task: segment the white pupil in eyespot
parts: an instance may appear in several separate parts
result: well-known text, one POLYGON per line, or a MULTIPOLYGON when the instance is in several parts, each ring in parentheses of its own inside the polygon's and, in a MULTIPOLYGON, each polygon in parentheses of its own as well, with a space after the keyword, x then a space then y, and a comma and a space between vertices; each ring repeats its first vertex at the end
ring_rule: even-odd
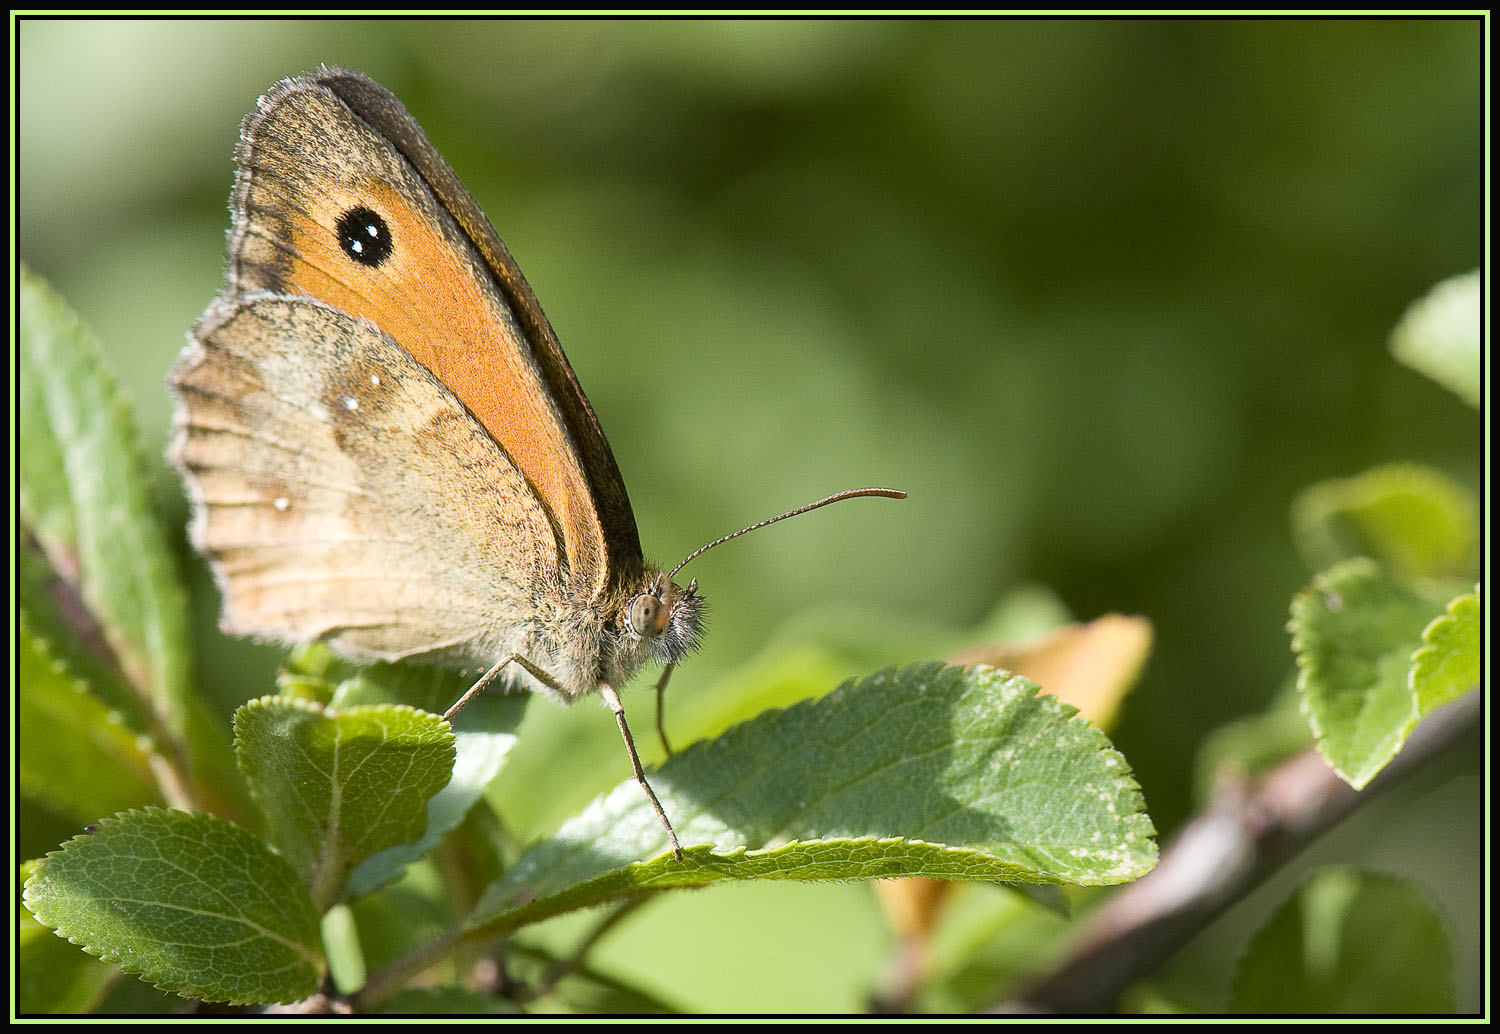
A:
MULTIPOLYGON (((372 224, 367 224, 363 229, 364 235, 373 241, 379 237, 379 228, 372 224)), ((364 250, 364 242, 356 237, 350 240, 350 248, 357 253, 363 254, 364 250)))

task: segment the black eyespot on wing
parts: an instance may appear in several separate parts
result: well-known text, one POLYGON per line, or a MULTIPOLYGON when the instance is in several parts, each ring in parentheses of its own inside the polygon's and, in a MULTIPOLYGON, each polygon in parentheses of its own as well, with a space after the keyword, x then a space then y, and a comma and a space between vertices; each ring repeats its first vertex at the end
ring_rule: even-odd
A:
POLYGON ((384 219, 374 211, 364 206, 355 206, 340 216, 336 228, 341 249, 352 260, 367 267, 376 268, 383 264, 392 254, 393 244, 390 228, 384 219))

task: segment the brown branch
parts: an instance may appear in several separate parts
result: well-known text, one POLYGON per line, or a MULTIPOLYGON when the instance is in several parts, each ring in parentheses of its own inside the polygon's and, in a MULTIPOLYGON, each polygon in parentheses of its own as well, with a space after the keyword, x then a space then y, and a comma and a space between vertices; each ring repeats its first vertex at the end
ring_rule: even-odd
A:
POLYGON ((1278 767, 1252 786, 1222 794, 1203 813, 1189 821, 1166 847, 1155 871, 1116 893, 1086 922, 1078 942, 1053 971, 992 1011, 1008 1013, 1102 1014, 1116 1011, 1120 995, 1132 984, 1151 973, 1188 940, 1354 810, 1443 756, 1459 738, 1479 728, 1481 695, 1477 690, 1424 718, 1402 750, 1363 792, 1344 784, 1313 747, 1278 767))

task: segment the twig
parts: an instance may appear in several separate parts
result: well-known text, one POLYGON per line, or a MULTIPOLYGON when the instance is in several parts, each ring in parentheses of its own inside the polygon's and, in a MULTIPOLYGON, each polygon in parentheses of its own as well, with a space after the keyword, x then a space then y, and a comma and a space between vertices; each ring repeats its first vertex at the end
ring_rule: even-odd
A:
POLYGON ((1275 769, 1253 786, 1222 795, 1202 814, 1188 822, 1165 848, 1156 870, 1117 893, 1089 919, 1078 942, 1053 972, 995 1008, 994 1012, 1092 1014, 1113 1013, 1124 989, 1152 972, 1190 938, 1346 816, 1443 755, 1457 739, 1479 726, 1480 693, 1475 691, 1423 719, 1402 750, 1363 792, 1344 784, 1313 747, 1275 769))

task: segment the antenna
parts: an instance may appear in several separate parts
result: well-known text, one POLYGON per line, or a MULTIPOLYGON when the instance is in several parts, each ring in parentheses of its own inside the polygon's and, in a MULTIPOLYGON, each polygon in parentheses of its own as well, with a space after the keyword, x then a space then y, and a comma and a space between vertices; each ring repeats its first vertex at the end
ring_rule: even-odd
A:
MULTIPOLYGON (((864 488, 844 491, 750 525, 740 530, 723 536, 693 551, 673 568, 667 576, 667 582, 671 583, 679 571, 691 561, 707 551, 732 539, 782 520, 799 515, 836 502, 859 497, 880 497, 902 499, 908 496, 904 491, 885 488, 864 488)), ((673 753, 665 732, 664 697, 665 688, 675 667, 675 663, 667 663, 656 686, 656 721, 658 735, 665 754, 670 757, 673 753)), ((696 580, 688 587, 687 594, 692 594, 696 588, 696 580)))
POLYGON ((730 540, 788 518, 796 516, 836 502, 859 497, 880 497, 904 499, 907 495, 904 491, 884 488, 865 488, 844 491, 750 525, 735 532, 723 536, 693 551, 671 570, 668 576, 669 582, 687 564, 705 552, 730 540))

